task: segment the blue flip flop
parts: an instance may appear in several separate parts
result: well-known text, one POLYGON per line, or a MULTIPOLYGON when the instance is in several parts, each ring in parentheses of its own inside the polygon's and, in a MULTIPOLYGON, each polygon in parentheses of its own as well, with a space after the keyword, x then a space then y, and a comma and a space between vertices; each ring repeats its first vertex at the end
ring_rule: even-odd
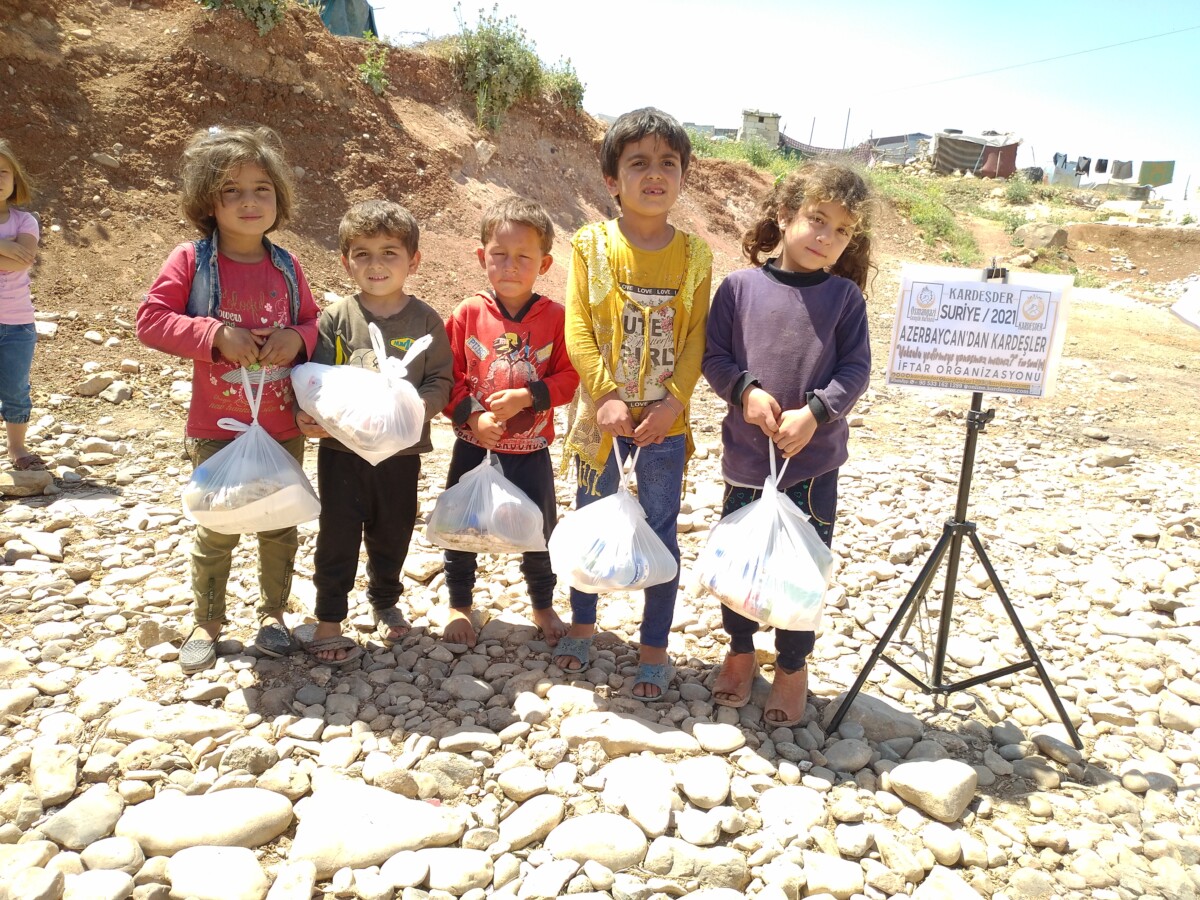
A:
POLYGON ((593 641, 593 637, 581 638, 565 636, 560 638, 557 644, 552 650, 553 657, 564 656, 569 656, 575 659, 580 663, 580 667, 564 670, 570 672, 582 672, 590 666, 590 651, 593 641))
POLYGON ((669 663, 657 664, 639 663, 630 695, 633 699, 644 702, 655 702, 663 699, 674 673, 673 666, 669 663), (640 684, 648 684, 658 687, 660 693, 656 696, 642 696, 633 692, 632 688, 640 684))

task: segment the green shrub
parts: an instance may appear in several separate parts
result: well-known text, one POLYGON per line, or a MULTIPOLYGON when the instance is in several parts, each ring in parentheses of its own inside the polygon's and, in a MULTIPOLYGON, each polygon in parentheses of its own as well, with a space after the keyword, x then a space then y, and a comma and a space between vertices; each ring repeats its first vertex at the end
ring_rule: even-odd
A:
POLYGON ((481 12, 475 28, 469 28, 462 19, 460 4, 456 9, 461 30, 450 42, 449 61, 453 73, 465 91, 476 96, 476 124, 493 130, 498 127, 503 113, 518 101, 536 96, 541 86, 542 66, 525 31, 511 15, 500 19, 495 6, 490 16, 481 12))
POLYGON ((804 161, 799 157, 794 157, 771 148, 761 141, 743 142, 716 140, 707 134, 689 129, 688 133, 691 141, 693 154, 699 158, 710 158, 743 161, 756 168, 769 172, 775 176, 786 175, 804 161))
POLYGON ((285 12, 287 0, 196 0, 202 7, 214 11, 219 10, 227 3, 239 12, 255 26, 262 37, 283 20, 285 12))
POLYGON ((1019 174, 1014 174, 1007 181, 1004 193, 1005 200, 1011 204, 1023 205, 1029 203, 1031 199, 1031 184, 1025 177, 1019 174))
POLYGON ((542 85, 544 90, 553 97, 563 106, 576 112, 582 112, 584 95, 586 86, 582 83, 569 58, 564 58, 554 65, 542 71, 542 85))
POLYGON ((1183 216, 1180 221, 1180 225, 1186 226, 1187 225, 1195 224, 1197 220, 1192 214, 1188 213, 1183 216))
POLYGON ((389 80, 386 75, 386 66, 389 49, 388 45, 381 42, 371 31, 366 31, 363 36, 366 42, 366 46, 364 50, 364 61, 358 65, 357 69, 361 81, 369 86, 376 95, 382 95, 389 84, 389 80))
POLYGON ((944 262, 973 265, 979 261, 979 248, 972 234, 957 223, 953 212, 946 203, 938 182, 896 172, 872 170, 868 176, 878 194, 889 202, 917 228, 924 243, 932 248, 945 243, 940 255, 944 262))

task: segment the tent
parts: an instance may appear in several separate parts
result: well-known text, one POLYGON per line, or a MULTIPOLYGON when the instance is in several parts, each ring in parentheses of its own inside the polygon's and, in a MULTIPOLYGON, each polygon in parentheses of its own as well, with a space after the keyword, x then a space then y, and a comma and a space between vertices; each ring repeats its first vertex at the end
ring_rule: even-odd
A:
POLYGON ((1016 171, 1017 148, 1021 140, 1010 133, 1002 134, 987 132, 979 136, 971 136, 952 131, 943 131, 934 135, 932 151, 935 171, 942 174, 964 171, 984 177, 1007 178, 1016 171))
POLYGON ((372 8, 366 0, 321 0, 319 7, 322 20, 331 33, 345 36, 362 37, 365 31, 378 35, 372 8))

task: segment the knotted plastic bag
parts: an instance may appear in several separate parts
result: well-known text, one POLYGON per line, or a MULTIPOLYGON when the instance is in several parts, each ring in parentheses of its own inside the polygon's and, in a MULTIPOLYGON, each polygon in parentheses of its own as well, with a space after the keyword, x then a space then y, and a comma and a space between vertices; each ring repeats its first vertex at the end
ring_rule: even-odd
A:
POLYGON ((426 537, 434 544, 448 549, 480 553, 512 553, 546 550, 541 511, 531 499, 503 474, 497 459, 489 449, 485 458, 479 465, 465 473, 457 483, 440 494, 426 525, 426 537))
POLYGON ((253 391, 248 371, 243 367, 240 372, 252 419, 248 425, 232 418, 220 418, 217 424, 225 430, 241 432, 233 441, 196 468, 182 495, 185 516, 205 528, 224 534, 253 533, 281 529, 316 519, 320 512, 320 503, 300 464, 257 422, 264 383, 262 369, 258 373, 258 392, 253 391))
POLYGON ((411 361, 431 344, 432 336, 426 335, 415 341, 401 359, 388 356, 381 332, 374 323, 369 323, 369 333, 380 371, 349 365, 333 366, 310 362, 294 367, 291 373, 293 387, 299 406, 310 415, 333 437, 371 464, 375 465, 419 441, 425 421, 425 405, 416 388, 405 376, 411 361))
POLYGON ((776 473, 773 446, 770 452, 771 469, 760 498, 720 520, 714 528, 696 562, 700 583, 730 609, 758 622, 783 630, 818 631, 832 567, 832 555, 802 511, 777 487, 788 462, 776 473))
MULTIPOLYGON (((576 589, 589 593, 639 590, 668 581, 677 574, 678 564, 669 550, 648 524, 644 510, 630 491, 618 444, 614 440, 613 449, 617 461, 620 482, 616 493, 570 512, 559 523, 551 535, 549 549, 552 570, 576 589)), ((633 468, 641 448, 633 456, 633 468)))

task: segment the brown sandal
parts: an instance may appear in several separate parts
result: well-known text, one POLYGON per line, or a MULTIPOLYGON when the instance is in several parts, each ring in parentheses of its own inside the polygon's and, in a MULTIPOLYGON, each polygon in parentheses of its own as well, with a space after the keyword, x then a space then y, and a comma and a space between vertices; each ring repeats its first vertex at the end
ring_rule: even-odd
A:
POLYGON ((716 705, 738 709, 743 707, 748 703, 752 693, 754 681, 758 674, 758 666, 757 657, 753 660, 750 672, 744 683, 739 685, 737 690, 726 690, 718 687, 731 658, 737 656, 754 656, 753 653, 738 653, 728 652, 712 689, 712 694, 716 705), (725 699, 718 697, 717 693, 730 695, 725 699))
POLYGON ((773 727, 792 727, 798 724, 803 717, 807 703, 807 685, 808 671, 806 665, 799 669, 788 671, 780 668, 776 669, 771 691, 763 715, 764 724, 773 727), (781 701, 777 702, 777 695, 781 695, 784 689, 800 692, 799 711, 791 716, 781 701), (769 718, 771 712, 783 714, 786 718, 777 720, 769 718))

